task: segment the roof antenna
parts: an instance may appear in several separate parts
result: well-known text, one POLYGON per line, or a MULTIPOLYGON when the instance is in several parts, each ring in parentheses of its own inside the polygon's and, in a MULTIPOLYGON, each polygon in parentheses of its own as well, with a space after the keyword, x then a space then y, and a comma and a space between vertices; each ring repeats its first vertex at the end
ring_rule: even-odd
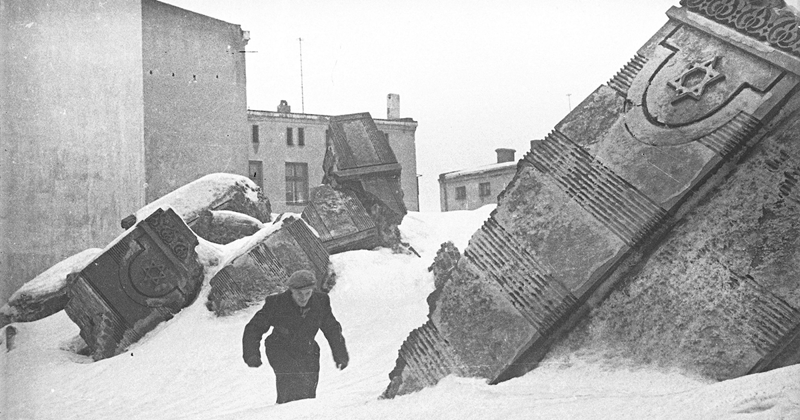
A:
POLYGON ((300 66, 301 98, 301 107, 302 113, 305 113, 304 108, 304 101, 303 80, 303 76, 302 55, 302 38, 298 38, 299 42, 300 60, 300 66))

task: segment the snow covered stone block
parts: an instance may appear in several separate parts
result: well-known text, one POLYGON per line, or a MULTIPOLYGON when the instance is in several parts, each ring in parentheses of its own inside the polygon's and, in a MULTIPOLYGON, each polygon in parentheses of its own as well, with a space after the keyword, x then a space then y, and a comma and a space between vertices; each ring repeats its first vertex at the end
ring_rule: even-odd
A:
POLYGON ((369 113, 361 113, 331 117, 327 138, 327 149, 323 164, 324 177, 323 184, 329 185, 338 190, 348 190, 354 193, 375 223, 383 246, 397 248, 401 245, 400 234, 398 228, 407 212, 403 199, 403 193, 400 182, 401 168, 384 134, 379 131, 369 113))
POLYGON ((68 288, 74 278, 72 274, 80 271, 84 268, 103 251, 98 248, 91 248, 67 258, 27 282, 10 297, 8 302, 0 309, 0 327, 15 322, 29 322, 38 320, 63 310, 68 301, 68 288))
POLYGON ((372 249, 380 246, 381 241, 375 224, 354 193, 348 190, 338 191, 327 185, 323 185, 312 189, 309 202, 303 211, 301 216, 316 232, 329 254, 333 254, 350 250, 361 249, 372 249))
MULTIPOLYGON (((154 201, 123 220, 121 224, 124 229, 128 229, 140 220, 159 208, 169 206, 193 229, 204 210, 216 211, 227 210, 245 214, 262 222, 269 222, 271 217, 271 206, 267 197, 263 196, 261 190, 253 181, 246 177, 233 174, 217 173, 204 176, 154 201)), ((215 236, 206 230, 210 227, 200 224, 197 234, 207 240, 213 240, 203 235, 215 236)))
POLYGON ((198 261, 195 248, 199 240, 178 215, 170 209, 158 209, 108 246, 102 254, 79 273, 69 289, 69 300, 65 309, 66 313, 80 328, 80 334, 91 350, 93 359, 98 360, 114 356, 122 352, 161 322, 167 320, 195 299, 202 283, 203 268, 198 261))
POLYGON ((199 236, 211 242, 219 244, 227 244, 234 241, 254 234, 264 226, 262 222, 255 218, 239 212, 226 210, 216 211, 203 210, 199 213, 199 217, 191 224, 191 229, 199 236))
POLYGON ((328 291, 332 285, 332 277, 329 273, 329 255, 319 238, 312 232, 303 220, 290 217, 283 220, 280 228, 272 232, 249 247, 245 247, 242 253, 219 271, 210 281, 211 289, 208 296, 207 307, 218 315, 226 315, 254 304, 260 303, 268 295, 285 290, 284 283, 293 272, 303 269, 313 271, 317 277, 317 290, 328 291))
MULTIPOLYGON (((795 121, 800 103, 796 96, 800 81, 800 43, 749 32, 724 18, 734 8, 742 16, 755 11, 785 27, 797 27, 800 20, 788 11, 775 12, 773 5, 742 2, 717 9, 710 1, 682 1, 686 8, 669 10, 670 20, 607 85, 603 85, 576 107, 542 140, 532 142, 531 149, 517 165, 517 173, 498 198, 498 205, 485 225, 473 235, 459 262, 430 297, 430 321, 464 367, 463 373, 496 383, 525 373, 537 365, 554 343, 562 339, 621 283, 626 284, 648 264, 657 262, 651 258, 698 207, 716 217, 699 219, 693 229, 726 239, 729 227, 742 223, 731 211, 733 196, 710 207, 705 205, 717 194, 723 194, 734 174, 754 178, 736 189, 740 194, 771 177, 754 176, 764 169, 742 164, 767 133, 794 144, 797 132, 783 133, 787 121, 795 121)), ((661 323, 640 323, 633 337, 669 330, 671 335, 656 339, 640 354, 652 356, 682 346, 681 355, 697 355, 694 361, 680 365, 725 378, 763 370, 775 365, 771 360, 794 360, 799 340, 798 283, 784 280, 800 276, 800 266, 780 262, 778 256, 797 261, 797 214, 790 199, 794 183, 771 184, 758 194, 749 194, 751 201, 765 204, 745 217, 766 227, 773 217, 794 235, 753 229, 737 245, 744 249, 760 248, 750 254, 717 248, 713 260, 665 258, 640 289, 649 304, 632 303, 627 309, 645 319, 671 307, 660 300, 682 307, 692 316, 659 318, 661 323), (748 241, 760 237, 765 245, 776 237, 791 250, 783 254, 748 241), (748 271, 763 264, 785 274, 781 281, 775 273, 748 276, 748 271), (706 285, 720 278, 731 279, 731 291, 706 285), (663 327, 676 319, 683 319, 692 329, 663 327), (667 288, 653 288, 667 279, 681 279, 667 288), (777 191, 787 196, 772 203, 764 202, 777 191), (688 351, 709 345, 714 351, 688 351)), ((797 162, 797 147, 782 146, 788 162, 797 162)), ((697 254, 702 250, 684 246, 697 254)))

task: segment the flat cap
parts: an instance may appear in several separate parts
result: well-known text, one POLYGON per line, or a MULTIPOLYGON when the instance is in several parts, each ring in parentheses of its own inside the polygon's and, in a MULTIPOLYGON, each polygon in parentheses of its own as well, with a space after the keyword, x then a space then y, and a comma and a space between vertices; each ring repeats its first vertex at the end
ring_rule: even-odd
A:
POLYGON ((301 289, 316 286, 316 281, 314 273, 308 270, 298 270, 291 275, 286 283, 289 288, 296 289, 301 289))

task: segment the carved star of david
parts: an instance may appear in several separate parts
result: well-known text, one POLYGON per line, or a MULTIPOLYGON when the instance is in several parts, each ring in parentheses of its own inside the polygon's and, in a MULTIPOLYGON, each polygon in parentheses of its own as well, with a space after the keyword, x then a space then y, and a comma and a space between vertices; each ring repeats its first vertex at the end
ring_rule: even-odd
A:
POLYGON ((157 264, 154 262, 150 262, 147 266, 143 268, 144 274, 144 281, 149 281, 155 287, 161 284, 166 278, 166 272, 164 264, 157 264))
POLYGON ((673 104, 686 97, 699 101, 708 86, 724 79, 725 75, 715 70, 714 68, 720 58, 716 56, 706 61, 690 64, 682 74, 676 78, 667 82, 668 86, 675 89, 677 96, 670 102, 673 104), (691 83, 701 74, 703 75, 702 79, 694 83, 691 83))

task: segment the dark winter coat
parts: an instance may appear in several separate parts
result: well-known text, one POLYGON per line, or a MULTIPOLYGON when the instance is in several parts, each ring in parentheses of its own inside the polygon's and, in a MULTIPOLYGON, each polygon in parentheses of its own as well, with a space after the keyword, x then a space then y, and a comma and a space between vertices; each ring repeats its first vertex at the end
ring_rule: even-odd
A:
POLYGON ((304 308, 299 307, 292 298, 291 290, 279 294, 268 296, 262 309, 257 312, 245 327, 242 341, 243 347, 243 358, 249 366, 260 366, 260 339, 272 327, 273 331, 265 340, 265 351, 269 362, 276 374, 277 404, 300 399, 315 397, 319 371, 319 347, 314 338, 319 330, 322 330, 332 350, 334 361, 337 365, 346 365, 349 359, 340 325, 331 312, 329 295, 315 291, 304 308))

